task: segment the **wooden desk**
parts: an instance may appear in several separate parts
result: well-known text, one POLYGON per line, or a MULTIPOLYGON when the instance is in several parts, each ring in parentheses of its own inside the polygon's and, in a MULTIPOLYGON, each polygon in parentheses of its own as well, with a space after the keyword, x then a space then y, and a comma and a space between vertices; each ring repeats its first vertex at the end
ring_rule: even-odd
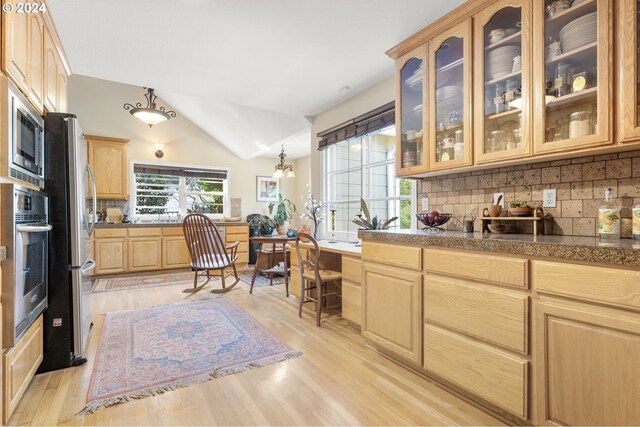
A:
POLYGON ((259 259, 263 253, 262 248, 264 244, 272 244, 274 253, 280 246, 283 256, 283 260, 284 266, 283 270, 285 289, 286 296, 289 297, 289 270, 287 264, 287 259, 286 255, 287 249, 287 243, 288 243, 296 239, 291 237, 276 235, 278 236, 268 236, 250 237, 250 243, 259 244, 258 253, 258 258, 255 265, 252 277, 250 289, 250 294, 252 294, 255 281, 255 279, 259 271, 259 259))
MULTIPOLYGON (((345 242, 330 243, 326 240, 319 240, 318 244, 320 251, 320 258, 319 263, 321 269, 328 269, 342 272, 342 317, 354 324, 361 325, 361 287, 362 268, 361 259, 361 247, 345 242)), ((301 281, 298 256, 295 247, 292 247, 291 264, 291 293, 300 298, 301 281)), ((308 250, 314 247, 310 244, 300 243, 301 255, 305 260, 308 255, 308 250)))

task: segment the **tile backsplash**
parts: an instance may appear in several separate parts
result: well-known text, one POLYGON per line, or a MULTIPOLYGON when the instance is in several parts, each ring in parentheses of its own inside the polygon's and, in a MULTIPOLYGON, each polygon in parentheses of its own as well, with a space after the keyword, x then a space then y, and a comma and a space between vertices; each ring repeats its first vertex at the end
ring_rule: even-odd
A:
MULTIPOLYGON (((565 235, 596 236, 597 209, 604 201, 604 189, 611 186, 614 199, 622 209, 622 236, 627 238, 630 233, 631 206, 640 202, 640 151, 601 155, 571 159, 453 174, 423 179, 418 184, 418 202, 424 197, 429 197, 430 209, 453 214, 454 219, 447 224, 449 229, 460 229, 460 221, 466 214, 468 220, 470 214, 477 216, 480 210, 492 203, 495 191, 504 193, 507 206, 513 200, 527 201, 533 207, 542 206, 543 189, 557 189, 557 207, 543 209, 553 216, 552 234, 565 235)), ((518 226, 518 232, 530 232, 530 224, 518 226)), ((481 230, 480 220, 476 219, 475 230, 481 230)))

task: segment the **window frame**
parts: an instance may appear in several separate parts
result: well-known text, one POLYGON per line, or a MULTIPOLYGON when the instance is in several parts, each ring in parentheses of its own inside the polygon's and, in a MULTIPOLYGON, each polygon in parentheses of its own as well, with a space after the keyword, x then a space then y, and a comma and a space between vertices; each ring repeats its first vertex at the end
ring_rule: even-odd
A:
MULTIPOLYGON (((323 199, 327 203, 324 213, 325 220, 321 227, 321 231, 325 237, 331 236, 331 222, 330 209, 342 205, 359 204, 362 197, 370 207, 372 202, 390 202, 398 203, 402 200, 409 200, 411 204, 411 213, 416 212, 417 185, 415 180, 411 180, 411 194, 407 196, 400 196, 400 180, 407 178, 396 176, 395 161, 395 156, 390 158, 369 163, 366 160, 364 145, 370 142, 364 140, 391 127, 387 127, 363 136, 348 139, 329 146, 322 152, 322 166, 323 178, 322 183, 323 199), (355 140, 361 140, 360 161, 359 166, 348 166, 344 168, 330 171, 328 165, 336 159, 329 159, 332 148, 340 144, 349 143, 355 140), (351 173, 360 171, 360 193, 358 199, 334 200, 330 198, 335 190, 331 188, 332 177, 340 174, 351 173), (393 179, 396 184, 396 196, 380 197, 371 197, 370 185, 371 180, 365 176, 377 167, 386 165, 393 170, 394 179, 387 176, 387 189, 389 185, 389 179, 393 179)), ((335 239, 342 241, 356 241, 358 227, 350 222, 348 231, 335 231, 335 239)), ((410 229, 416 229, 418 224, 415 217, 412 213, 410 229)), ((400 217, 395 224, 395 229, 400 227, 400 217)))
MULTIPOLYGON (((131 219, 135 219, 143 221, 143 222, 158 219, 160 215, 171 215, 169 214, 136 214, 137 202, 137 188, 134 169, 135 165, 156 166, 173 167, 187 169, 199 169, 217 171, 226 171, 226 179, 222 179, 223 185, 223 213, 217 214, 203 213, 208 217, 212 219, 221 219, 229 215, 230 203, 230 197, 229 193, 231 172, 228 168, 202 165, 156 162, 131 160, 129 163, 130 189, 130 215, 131 219)), ((186 217, 186 199, 188 194, 217 194, 220 192, 207 193, 187 191, 184 182, 186 177, 180 176, 178 194, 180 214, 181 218, 186 217)))

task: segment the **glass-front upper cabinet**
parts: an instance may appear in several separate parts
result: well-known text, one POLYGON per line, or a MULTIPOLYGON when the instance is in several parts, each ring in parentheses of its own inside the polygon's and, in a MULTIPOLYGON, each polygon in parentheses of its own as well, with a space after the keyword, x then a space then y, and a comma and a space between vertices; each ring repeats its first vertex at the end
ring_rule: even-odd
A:
POLYGON ((532 1, 526 0, 501 0, 484 9, 475 16, 474 51, 475 82, 474 89, 475 97, 474 134, 477 164, 526 156, 531 154, 531 48, 532 1))
POLYGON ((611 123, 613 106, 612 61, 612 14, 613 2, 606 0, 545 0, 534 3, 534 79, 535 89, 534 108, 535 112, 534 153, 554 152, 612 143, 612 128, 611 123))
POLYGON ((472 69, 471 19, 467 19, 429 41, 428 57, 429 63, 429 88, 427 96, 429 100, 430 170, 441 170, 470 165, 472 161, 471 105, 472 69))
POLYGON ((618 121, 617 138, 622 142, 640 141, 640 25, 638 17, 640 10, 640 0, 620 0, 617 4, 618 9, 616 11, 617 22, 616 41, 619 78, 617 92, 619 109, 617 113, 618 121))
POLYGON ((426 117, 426 109, 424 105, 426 74, 426 46, 421 46, 399 58, 396 62, 396 114, 397 149, 396 154, 396 172, 398 176, 404 176, 427 172, 428 168, 426 142, 424 136, 426 117))

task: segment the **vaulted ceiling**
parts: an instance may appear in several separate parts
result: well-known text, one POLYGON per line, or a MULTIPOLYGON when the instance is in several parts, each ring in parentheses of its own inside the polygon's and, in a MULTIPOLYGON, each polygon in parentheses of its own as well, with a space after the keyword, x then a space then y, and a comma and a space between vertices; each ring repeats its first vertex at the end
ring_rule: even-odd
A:
MULTIPOLYGON (((154 87, 160 98, 242 158, 250 158, 261 155, 277 156, 280 143, 285 142, 290 159, 309 154, 310 124, 313 117, 393 74, 393 62, 384 54, 386 50, 461 4, 460 0, 182 0, 48 0, 73 72, 77 74, 142 86, 154 87)), ((170 126, 169 122, 157 126, 170 126)))

